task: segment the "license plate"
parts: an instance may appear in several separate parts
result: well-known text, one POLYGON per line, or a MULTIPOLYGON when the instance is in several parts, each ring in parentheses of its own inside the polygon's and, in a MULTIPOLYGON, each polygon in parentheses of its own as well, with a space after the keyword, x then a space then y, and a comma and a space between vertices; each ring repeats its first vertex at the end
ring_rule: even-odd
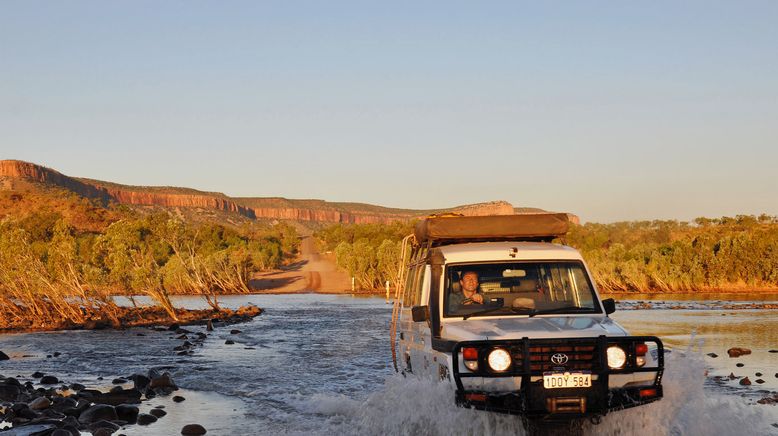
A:
POLYGON ((543 376, 543 381, 545 389, 568 388, 591 388, 591 374, 578 372, 572 373, 565 372, 567 373, 545 373, 543 376))

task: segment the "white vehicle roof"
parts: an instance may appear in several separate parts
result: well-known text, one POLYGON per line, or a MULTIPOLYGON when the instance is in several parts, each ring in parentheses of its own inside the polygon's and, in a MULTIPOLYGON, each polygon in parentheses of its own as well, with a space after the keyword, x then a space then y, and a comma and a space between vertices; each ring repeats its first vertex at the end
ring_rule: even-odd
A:
POLYGON ((562 260, 583 260, 579 252, 572 248, 564 245, 541 242, 480 242, 476 243, 466 243, 447 245, 439 247, 447 263, 498 261, 562 260))

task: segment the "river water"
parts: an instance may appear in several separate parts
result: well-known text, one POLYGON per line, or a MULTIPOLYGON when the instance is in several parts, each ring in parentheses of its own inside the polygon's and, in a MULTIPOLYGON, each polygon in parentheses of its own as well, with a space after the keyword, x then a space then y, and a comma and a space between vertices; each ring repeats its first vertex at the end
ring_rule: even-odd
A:
MULTIPOLYGON (((252 302, 267 311, 249 323, 217 328, 191 356, 177 356, 172 348, 183 343, 171 333, 146 329, 10 334, 0 336, 0 349, 13 358, 0 364, 0 374, 28 379, 35 370, 54 375, 65 381, 109 388, 112 378, 160 368, 170 371, 186 401, 174 404, 169 398, 156 398, 141 405, 141 411, 163 404, 169 414, 148 427, 130 426, 121 431, 128 435, 178 434, 185 423, 201 423, 212 435, 291 434, 421 434, 438 435, 523 434, 518 418, 455 408, 452 390, 447 385, 406 378, 393 373, 387 333, 391 308, 383 299, 312 294, 225 297, 222 304, 233 308, 252 302), (55 351, 63 354, 49 358, 55 351)), ((590 435, 757 435, 778 434, 778 406, 754 404, 758 398, 778 390, 778 353, 767 353, 778 346, 778 311, 702 309, 680 310, 620 310, 612 316, 635 334, 656 334, 673 350, 667 357, 664 400, 647 406, 609 414, 599 426, 586 426, 590 435), (717 382, 712 376, 732 373, 756 379, 755 372, 763 373, 764 384, 741 387, 737 380, 717 382), (736 359, 727 358, 726 349, 733 346, 751 347, 753 354, 736 359), (717 359, 705 354, 717 353, 717 359)), ((175 303, 191 308, 206 307, 200 299, 185 297, 175 303)), ((205 332, 204 327, 192 326, 186 329, 205 332)))

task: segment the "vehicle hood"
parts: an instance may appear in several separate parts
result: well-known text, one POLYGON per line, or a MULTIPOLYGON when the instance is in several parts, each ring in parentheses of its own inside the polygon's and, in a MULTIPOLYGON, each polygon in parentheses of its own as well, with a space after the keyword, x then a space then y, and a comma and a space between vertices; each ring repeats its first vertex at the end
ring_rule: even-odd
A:
POLYGON ((442 338, 459 341, 464 340, 482 340, 519 339, 526 337, 531 339, 597 337, 602 335, 609 336, 624 336, 629 335, 623 328, 609 317, 567 316, 547 317, 497 318, 491 319, 472 319, 447 322, 443 324, 442 338))

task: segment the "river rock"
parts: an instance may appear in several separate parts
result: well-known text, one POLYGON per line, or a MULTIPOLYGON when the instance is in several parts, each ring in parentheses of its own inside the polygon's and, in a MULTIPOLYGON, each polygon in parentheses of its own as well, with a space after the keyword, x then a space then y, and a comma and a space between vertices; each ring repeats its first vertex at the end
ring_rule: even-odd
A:
POLYGON ((185 401, 185 398, 181 396, 173 396, 172 399, 174 402, 179 403, 185 401))
POLYGON ((86 388, 85 387, 83 384, 77 383, 72 383, 69 387, 71 390, 76 391, 80 391, 86 388))
POLYGON ((39 397, 29 403, 29 407, 33 410, 42 410, 46 409, 50 407, 52 403, 51 402, 48 398, 44 397, 39 397))
POLYGON ((81 413, 78 419, 80 423, 88 425, 101 420, 105 420, 109 421, 118 419, 117 413, 114 407, 106 404, 97 404, 90 407, 81 413))
POLYGON ((27 425, 19 427, 14 427, 3 431, 2 434, 4 436, 34 436, 47 435, 51 434, 52 430, 57 428, 56 424, 44 423, 36 424, 27 425))
POLYGON ((713 352, 709 353, 706 355, 712 358, 716 358, 719 356, 715 353, 711 353, 713 352))
POLYGON ((39 379, 43 377, 45 374, 41 372, 37 371, 30 376, 33 378, 39 379))
POLYGON ((747 376, 740 380, 740 385, 748 386, 752 384, 749 378, 747 376))
POLYGON ((51 408, 57 411, 62 412, 66 410, 77 406, 77 401, 75 398, 67 397, 52 397, 52 403, 51 408))
POLYGON ((771 353, 778 353, 778 350, 774 349, 772 349, 767 352, 771 353))
POLYGON ((226 340, 225 343, 227 345, 233 345, 235 342, 232 340, 226 340))
POLYGON ((735 347, 728 349, 727 352, 730 358, 740 357, 739 356, 751 354, 751 350, 747 348, 735 347))
POLYGON ((134 384, 134 387, 140 391, 141 391, 145 390, 148 386, 150 382, 149 378, 143 375, 139 374, 136 374, 132 376, 131 375, 130 380, 132 380, 134 384))
POLYGON ((1 351, 0 352, 0 361, 8 360, 11 358, 8 355, 1 351))
POLYGON ((736 366, 740 368, 744 367, 744 364, 742 363, 737 363, 736 366))
POLYGON ((149 413, 157 418, 161 418, 165 416, 168 413, 163 410, 158 408, 154 408, 149 411, 149 413))
POLYGON ((761 372, 757 372, 756 371, 755 376, 760 377, 763 375, 761 372))
POLYGON ((109 421, 101 420, 89 426, 89 429, 92 430, 92 436, 99 434, 110 435, 118 431, 122 427, 117 424, 109 421))
POLYGON ((202 426, 198 424, 188 424, 183 427, 180 434, 187 436, 198 436, 206 434, 207 430, 202 426))
POLYGON ((16 416, 30 420, 38 418, 39 414, 33 410, 29 408, 26 404, 22 403, 17 403, 23 406, 14 411, 16 416))
POLYGON ((21 390, 20 386, 15 385, 11 384, 0 384, 0 401, 15 401, 20 394, 21 390))
POLYGON ((136 422, 139 414, 139 408, 136 406, 126 404, 122 404, 115 407, 116 412, 119 420, 125 421, 132 424, 136 422))
POLYGON ((123 378, 116 378, 112 380, 112 384, 121 384, 128 383, 128 380, 127 380, 123 378))
POLYGON ((160 388, 178 388, 172 380, 168 372, 164 372, 164 373, 156 377, 152 377, 148 386, 153 389, 160 388))
MULTIPOLYGON (((101 427, 93 430, 92 431, 92 436, 109 436, 116 432, 118 429, 115 430, 111 428, 105 427, 101 427)), ((102 422, 106 422, 108 421, 104 421, 102 422)))
POLYGON ((148 414, 143 413, 145 414, 139 414, 137 418, 137 424, 145 426, 145 425, 149 425, 157 421, 157 417, 156 417, 152 415, 148 414))
POLYGON ((238 334, 242 333, 242 331, 237 329, 234 329, 230 331, 230 334, 238 334))
POLYGON ((57 377, 48 375, 47 376, 43 376, 40 380, 41 385, 42 384, 55 384, 59 383, 59 381, 57 377))

